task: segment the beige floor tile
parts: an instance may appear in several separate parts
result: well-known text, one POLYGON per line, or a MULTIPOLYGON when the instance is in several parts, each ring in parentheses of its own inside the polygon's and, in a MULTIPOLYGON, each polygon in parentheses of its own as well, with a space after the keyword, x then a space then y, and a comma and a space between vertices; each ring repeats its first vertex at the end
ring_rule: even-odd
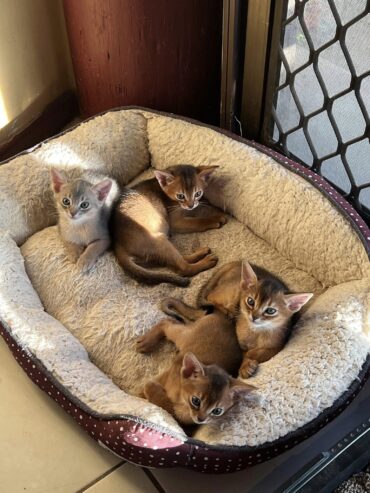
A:
POLYGON ((67 415, 43 392, 34 385, 18 365, 0 335, 0 493, 73 493, 83 488, 121 462, 120 460, 99 446, 67 415))
POLYGON ((141 469, 135 466, 126 463, 89 488, 83 491, 87 493, 158 493, 158 490, 154 487, 149 479, 141 469))

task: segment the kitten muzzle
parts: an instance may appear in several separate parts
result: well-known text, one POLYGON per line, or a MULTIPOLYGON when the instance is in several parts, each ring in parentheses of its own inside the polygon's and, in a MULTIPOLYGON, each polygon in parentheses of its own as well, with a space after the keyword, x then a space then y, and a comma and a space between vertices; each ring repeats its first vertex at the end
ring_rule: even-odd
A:
POLYGON ((181 205, 182 208, 186 210, 190 210, 189 211, 194 209, 199 205, 195 203, 194 204, 190 206, 188 205, 181 205))

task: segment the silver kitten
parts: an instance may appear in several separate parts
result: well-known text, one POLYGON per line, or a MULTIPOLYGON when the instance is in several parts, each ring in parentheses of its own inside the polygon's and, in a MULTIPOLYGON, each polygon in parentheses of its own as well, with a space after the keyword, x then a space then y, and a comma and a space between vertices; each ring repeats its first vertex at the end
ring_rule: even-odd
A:
POLYGON ((60 235, 66 245, 71 261, 76 262, 78 267, 84 272, 88 272, 93 266, 100 255, 106 251, 110 244, 110 239, 108 227, 110 209, 104 204, 112 186, 112 180, 106 179, 95 185, 82 179, 70 181, 59 171, 51 168, 51 181, 59 217, 58 226, 60 235))

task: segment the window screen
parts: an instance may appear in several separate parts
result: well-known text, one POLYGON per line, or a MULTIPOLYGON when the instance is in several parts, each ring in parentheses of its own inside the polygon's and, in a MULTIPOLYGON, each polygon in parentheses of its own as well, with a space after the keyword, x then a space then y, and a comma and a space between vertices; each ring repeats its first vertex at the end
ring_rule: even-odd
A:
POLYGON ((370 220, 370 32, 370 0, 285 0, 283 7, 283 20, 279 39, 277 71, 275 75, 272 111, 267 110, 269 120, 267 144, 294 158, 323 176, 337 188, 356 208, 365 219, 370 220))

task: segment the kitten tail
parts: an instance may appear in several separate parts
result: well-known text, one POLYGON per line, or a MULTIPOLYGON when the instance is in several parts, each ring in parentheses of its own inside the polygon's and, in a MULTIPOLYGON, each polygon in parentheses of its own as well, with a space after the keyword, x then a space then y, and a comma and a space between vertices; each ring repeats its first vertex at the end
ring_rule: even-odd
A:
POLYGON ((131 256, 126 253, 123 249, 117 248, 115 252, 116 256, 121 267, 135 279, 148 285, 153 285, 163 283, 170 283, 182 287, 186 287, 190 284, 190 280, 187 278, 179 276, 175 274, 160 272, 149 269, 137 264, 131 256))

